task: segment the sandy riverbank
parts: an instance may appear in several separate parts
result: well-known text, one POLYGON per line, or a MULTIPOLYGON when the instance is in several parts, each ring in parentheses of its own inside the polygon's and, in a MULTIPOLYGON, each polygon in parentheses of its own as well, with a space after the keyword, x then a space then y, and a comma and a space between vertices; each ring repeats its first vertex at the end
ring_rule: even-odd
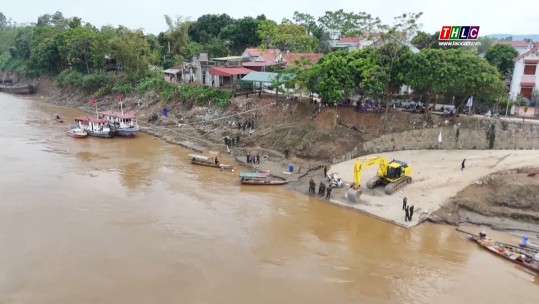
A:
MULTIPOLYGON (((412 174, 413 182, 392 195, 386 195, 381 187, 372 190, 362 186, 363 193, 358 204, 349 204, 344 196, 345 190, 334 191, 331 202, 337 205, 353 209, 404 227, 412 227, 427 219, 431 213, 437 210, 451 198, 468 186, 484 176, 498 171, 535 165, 539 164, 537 151, 507 150, 424 150, 420 151, 403 151, 375 154, 384 156, 390 159, 395 159, 408 162, 413 168, 412 174), (402 207, 402 200, 405 195, 408 199, 408 203, 415 206, 413 222, 405 222, 402 207), (466 158, 466 167, 462 172, 460 169, 461 161, 466 158)), ((329 173, 337 172, 346 183, 351 183, 353 179, 353 168, 355 159, 331 166, 329 173)), ((376 173, 377 167, 372 166, 363 170, 362 174, 363 184, 376 173)))

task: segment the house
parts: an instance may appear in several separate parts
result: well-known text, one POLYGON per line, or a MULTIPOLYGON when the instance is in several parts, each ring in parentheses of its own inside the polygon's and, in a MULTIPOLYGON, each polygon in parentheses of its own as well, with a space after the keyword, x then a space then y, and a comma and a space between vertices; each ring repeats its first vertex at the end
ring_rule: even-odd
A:
POLYGON ((530 44, 534 47, 512 59, 515 63, 510 88, 510 97, 514 102, 519 95, 524 98, 531 100, 534 90, 539 90, 537 86, 537 80, 539 73, 537 67, 539 60, 539 45, 535 44, 530 44))
POLYGON ((372 45, 380 36, 378 33, 365 33, 360 36, 350 37, 342 37, 337 40, 330 40, 330 49, 334 51, 337 50, 346 50, 351 51, 364 48, 372 45))
POLYGON ((226 88, 233 87, 236 82, 240 80, 244 76, 254 71, 243 67, 216 66, 212 66, 209 71, 211 78, 211 86, 218 88, 226 88))
POLYGON ((243 67, 250 69, 254 71, 259 71, 263 72, 272 70, 280 64, 276 59, 281 52, 279 49, 265 49, 251 48, 247 48, 242 55, 245 62, 241 63, 243 67))
MULTIPOLYGON (((531 41, 512 41, 502 40, 498 40, 493 42, 493 45, 500 44, 505 45, 509 45, 516 49, 520 55, 526 52, 534 47, 534 43, 530 40, 531 41)), ((535 43, 535 47, 539 46, 539 43, 535 43)))
POLYGON ((274 57, 272 58, 275 58, 282 52, 278 49, 271 49, 273 48, 268 49, 250 48, 245 48, 247 49, 243 52, 242 57, 247 61, 255 61, 261 57, 263 55, 269 55, 274 57))
MULTIPOLYGON (((294 78, 296 76, 293 74, 281 74, 270 72, 259 72, 253 71, 248 74, 241 79, 243 82, 252 83, 252 88, 255 90, 261 90, 268 87, 273 86, 276 81, 282 83, 279 85, 280 89, 289 92, 294 90, 286 88, 285 82, 294 78)), ((296 89, 298 88, 296 85, 296 89)))

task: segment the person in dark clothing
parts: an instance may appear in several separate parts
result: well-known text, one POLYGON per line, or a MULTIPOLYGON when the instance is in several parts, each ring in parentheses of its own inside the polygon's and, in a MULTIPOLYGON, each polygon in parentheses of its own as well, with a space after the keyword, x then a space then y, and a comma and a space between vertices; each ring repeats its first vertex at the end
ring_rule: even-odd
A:
POLYGON ((241 130, 242 129, 242 125, 241 122, 238 122, 238 130, 241 130))
POLYGON ((412 221, 412 219, 414 211, 414 205, 411 205, 409 209, 409 214, 408 221, 412 221))
POLYGON ((235 145, 235 139, 233 136, 231 139, 231 146, 234 147, 235 145))
POLYGON ((404 197, 403 200, 403 209, 404 211, 407 205, 407 197, 404 197))
POLYGON ((406 206, 405 209, 405 222, 407 222, 409 217, 409 206, 406 206))
POLYGON ((240 135, 237 135, 236 138, 236 142, 239 147, 240 138, 240 135))
POLYGON ((257 152, 256 158, 256 162, 259 166, 260 162, 260 156, 257 152))
POLYGON ((225 145, 228 145, 227 137, 224 137, 224 141, 225 145))
POLYGON ((329 186, 326 190, 326 199, 329 200, 331 196, 332 188, 330 187, 329 186))
POLYGON ((465 167, 465 163, 466 159, 465 158, 462 162, 461 166, 461 170, 462 172, 465 167))
POLYGON ((325 194, 326 186, 324 182, 322 180, 319 185, 319 191, 318 193, 321 197, 322 196, 325 194))
POLYGON ((286 149, 284 150, 285 158, 288 159, 289 151, 290 150, 286 149))
POLYGON ((219 161, 217 157, 215 157, 215 165, 219 165, 219 161))
POLYGON ((310 194, 314 194, 315 193, 315 189, 316 185, 313 179, 311 178, 309 182, 309 192, 310 194))
POLYGON ((246 156, 246 163, 249 164, 250 162, 250 152, 248 152, 246 156))
POLYGON ((323 173, 324 173, 324 177, 327 177, 327 166, 324 166, 323 173))
POLYGON ((243 126, 243 132, 247 131, 246 130, 246 123, 244 123, 243 126))

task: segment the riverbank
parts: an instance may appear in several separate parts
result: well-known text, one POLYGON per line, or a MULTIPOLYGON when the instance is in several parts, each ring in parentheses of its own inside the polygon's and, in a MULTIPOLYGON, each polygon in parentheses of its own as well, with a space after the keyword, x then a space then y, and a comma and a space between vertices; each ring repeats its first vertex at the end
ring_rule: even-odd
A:
MULTIPOLYGON (((277 103, 272 99, 253 100, 243 97, 234 100, 230 110, 207 107, 186 108, 161 101, 155 96, 146 96, 144 100, 133 97, 127 99, 124 109, 136 113, 143 131, 171 143, 180 145, 200 153, 207 151, 219 151, 230 161, 235 161, 246 166, 244 161, 246 153, 259 153, 263 158, 257 170, 268 171, 274 176, 286 179, 292 182, 286 187, 307 194, 309 178, 313 177, 318 185, 321 180, 328 181, 323 177, 322 166, 328 166, 329 173, 336 172, 349 184, 353 179, 353 155, 348 155, 351 160, 332 164, 330 155, 343 155, 357 144, 349 138, 355 138, 365 146, 369 145, 368 139, 375 143, 381 113, 363 113, 345 112, 349 119, 361 119, 361 128, 344 127, 336 122, 334 110, 325 109, 313 118, 309 115, 310 104, 282 102, 277 103), (237 123, 252 119, 257 126, 252 135, 246 130, 237 127, 237 123), (240 136, 240 143, 228 148, 223 141, 223 136, 240 136), (163 106, 171 110, 166 118, 159 114, 163 106), (285 148, 292 151, 287 160, 284 155, 285 148), (294 166, 294 172, 288 172, 290 163, 294 166)), ((426 150, 378 153, 406 161, 412 165, 414 183, 388 197, 379 189, 364 189, 359 204, 349 204, 345 197, 345 188, 334 189, 330 203, 357 211, 403 227, 413 227, 425 220, 453 196, 483 176, 497 171, 517 167, 504 165, 503 158, 513 154, 517 159, 511 159, 511 163, 521 166, 527 162, 517 157, 531 151, 485 150, 426 150), (409 203, 415 205, 415 215, 412 222, 405 222, 401 202, 404 195, 408 197, 409 203), (459 165, 463 158, 468 158, 471 168, 461 174, 459 165), (478 168, 490 168, 486 172, 478 168)), ((51 87, 48 95, 42 95, 39 100, 54 104, 78 108, 89 113, 95 112, 95 108, 75 93, 61 92, 51 87)), ((394 112, 392 116, 396 123, 396 130, 403 130, 407 127, 418 130, 433 131, 428 128, 421 129, 418 114, 394 112)), ((117 101, 105 98, 99 104, 100 110, 117 107, 117 101)), ((370 167, 363 174, 364 178, 374 175, 375 167, 370 167)), ((402 133, 383 135, 403 139, 402 133)), ((447 134, 445 143, 450 142, 451 134, 447 134)), ((436 141, 436 136, 432 136, 432 141, 436 141)))

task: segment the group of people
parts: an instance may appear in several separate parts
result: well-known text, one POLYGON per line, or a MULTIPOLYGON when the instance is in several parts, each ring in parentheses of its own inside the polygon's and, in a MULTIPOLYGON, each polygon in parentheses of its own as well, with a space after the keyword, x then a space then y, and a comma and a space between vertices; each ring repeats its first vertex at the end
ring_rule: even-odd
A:
POLYGON ((254 121, 252 120, 248 120, 243 123, 239 122, 237 123, 238 129, 239 130, 243 130, 244 133, 247 129, 248 131, 250 136, 253 132, 254 128, 254 121))
MULTIPOLYGON (((325 198, 329 200, 331 197, 332 188, 330 187, 326 187, 325 183, 322 180, 319 185, 319 188, 318 195, 323 197, 324 193, 326 194, 325 198)), ((313 179, 314 178, 311 178, 309 184, 309 194, 315 194, 316 192, 316 184, 313 179)))
POLYGON ((411 222, 412 220, 413 215, 414 211, 414 205, 408 206, 407 201, 407 197, 404 197, 403 200, 403 209, 405 212, 405 222, 411 222))
POLYGON ((240 139, 240 135, 236 135, 236 136, 229 137, 231 136, 225 136, 224 138, 224 142, 228 147, 232 147, 239 146, 240 139))
POLYGON ((258 165, 260 165, 260 157, 259 153, 254 154, 256 153, 251 154, 249 151, 246 156, 246 160, 247 164, 258 165))

